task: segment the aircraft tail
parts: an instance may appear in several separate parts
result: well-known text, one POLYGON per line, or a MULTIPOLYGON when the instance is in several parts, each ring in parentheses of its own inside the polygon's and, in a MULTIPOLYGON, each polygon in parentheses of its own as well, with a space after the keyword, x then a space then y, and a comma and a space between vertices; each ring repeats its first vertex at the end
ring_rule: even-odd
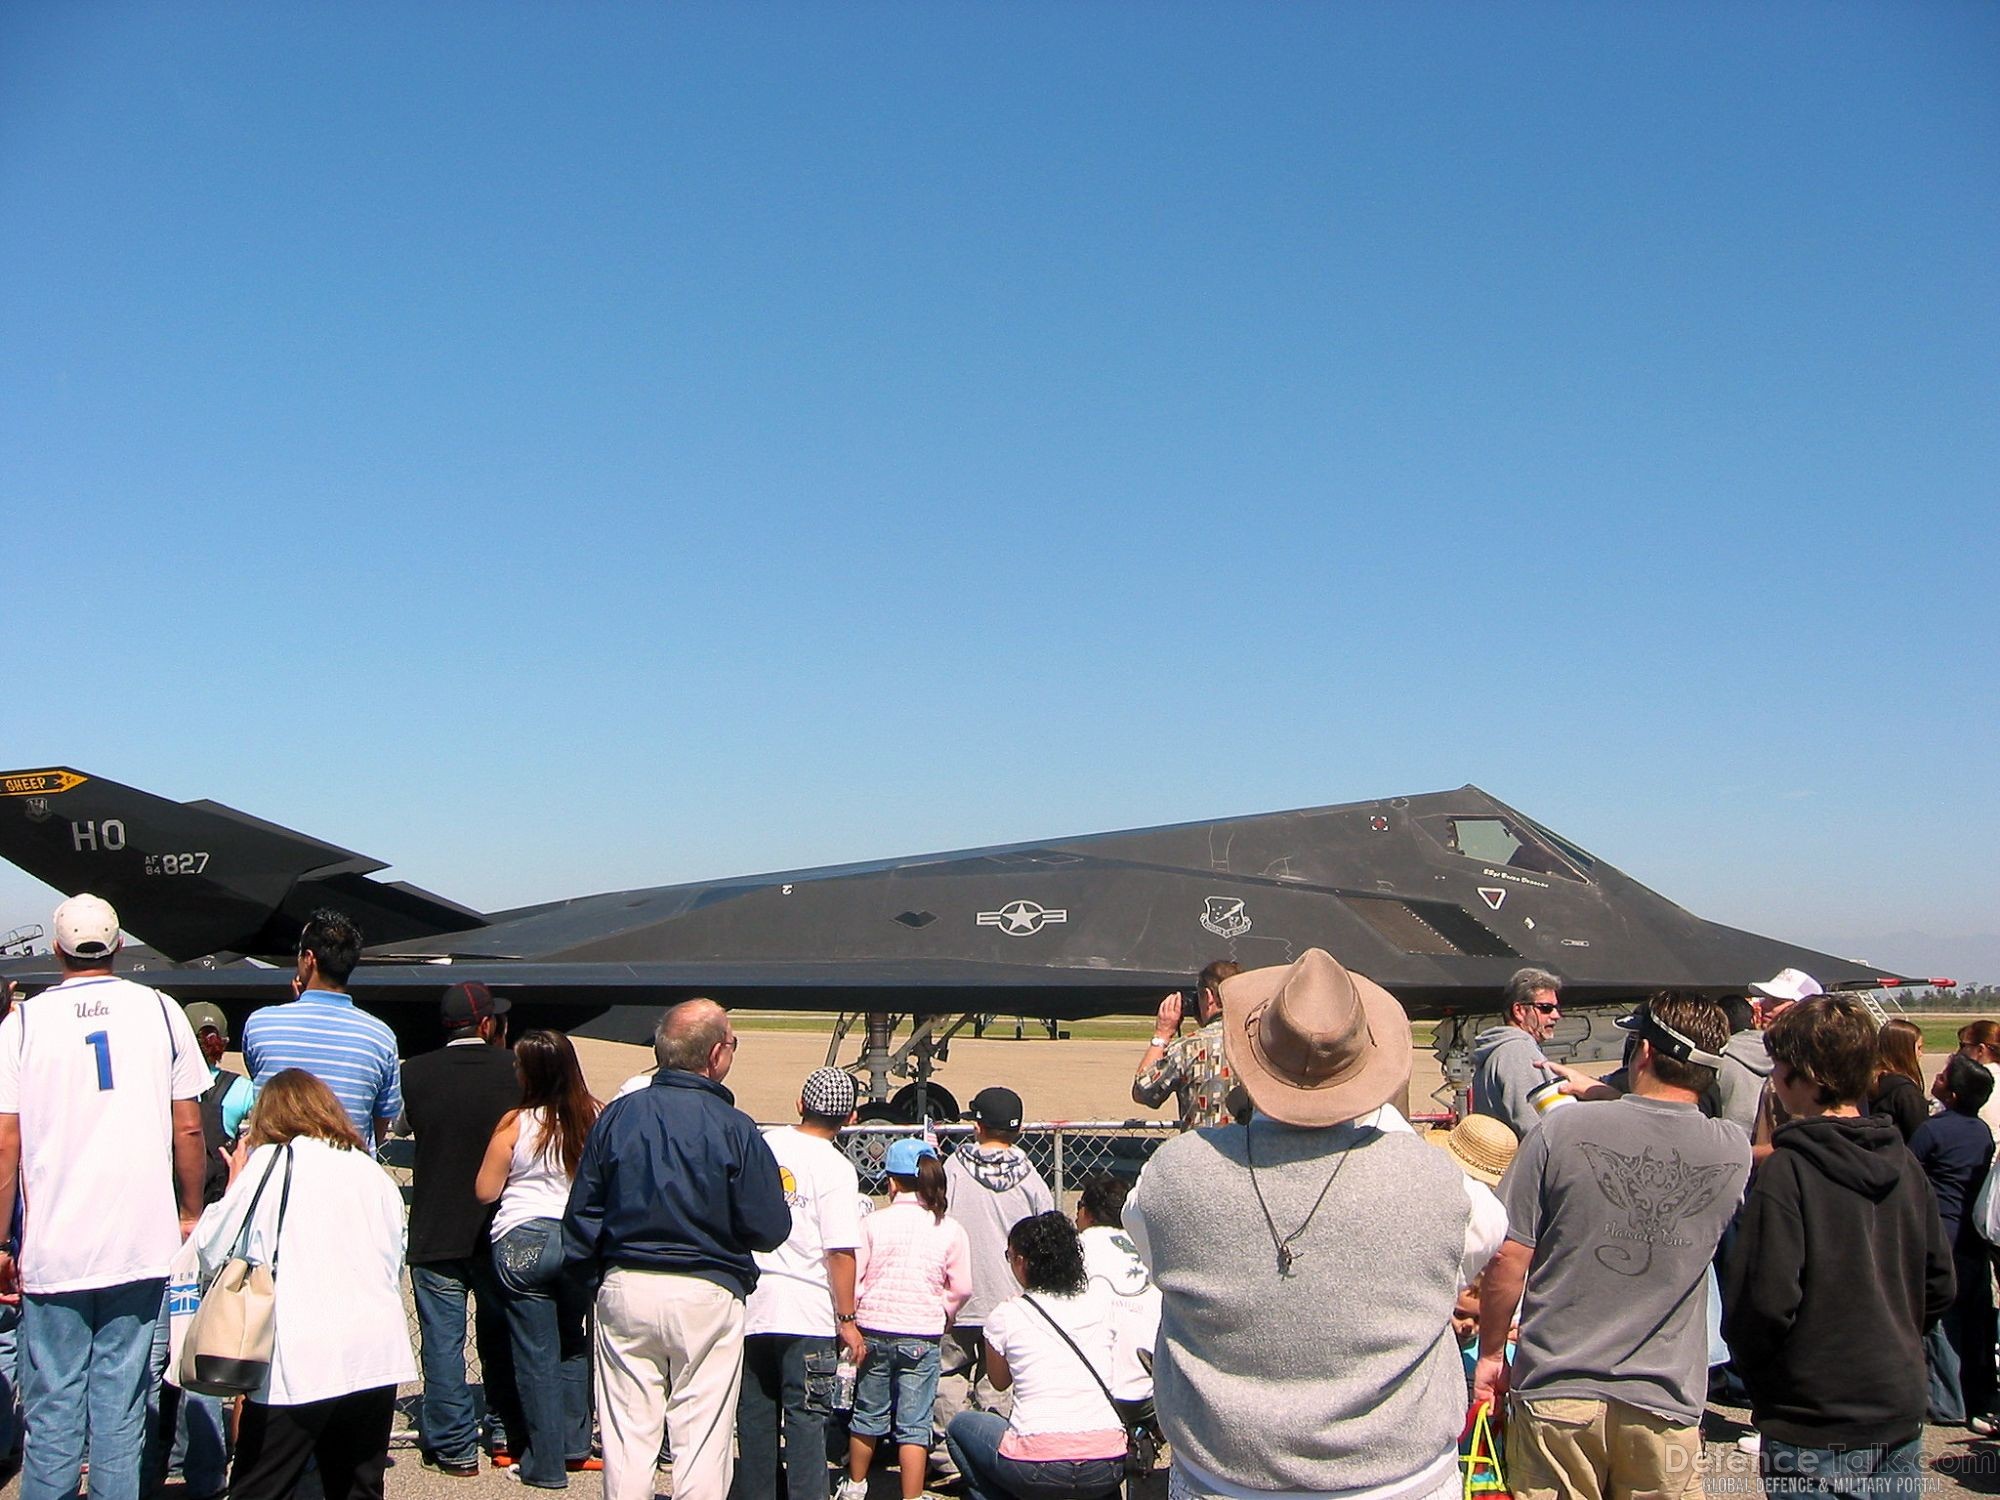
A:
POLYGON ((178 962, 220 952, 288 956, 309 911, 324 905, 341 910, 357 921, 369 946, 487 926, 485 915, 401 882, 382 882, 369 878, 386 864, 206 800, 180 803, 64 767, 0 772, 0 856, 66 894, 90 891, 113 903, 126 930, 178 962))

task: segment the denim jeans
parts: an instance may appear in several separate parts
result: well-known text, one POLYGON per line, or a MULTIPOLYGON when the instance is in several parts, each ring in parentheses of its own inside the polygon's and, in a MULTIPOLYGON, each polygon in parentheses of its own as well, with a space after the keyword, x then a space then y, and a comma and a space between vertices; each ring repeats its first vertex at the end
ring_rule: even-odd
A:
POLYGON ((1963 1395, 1959 1354, 1943 1319, 1925 1332, 1922 1342, 1926 1357, 1927 1377, 1927 1419, 1932 1423, 1951 1426, 1962 1426, 1969 1415, 1963 1395))
POLYGON ((221 1494, 226 1486, 228 1462, 227 1417, 222 1399, 184 1391, 163 1382, 170 1344, 170 1322, 164 1307, 155 1328, 150 1356, 142 1492, 147 1497, 159 1496, 171 1468, 181 1469, 189 1500, 205 1500, 221 1494))
POLYGON ((160 1319, 165 1287, 163 1276, 87 1291, 24 1295, 21 1328, 23 1406, 27 1435, 20 1494, 23 1500, 69 1500, 77 1494, 87 1456, 93 1500, 139 1500, 147 1392, 155 1323, 160 1319))
POLYGON ((552 1218, 538 1218, 512 1228, 493 1247, 493 1266, 508 1327, 524 1429, 515 1435, 512 1447, 521 1481, 534 1487, 566 1488, 566 1460, 590 1457, 590 1411, 589 1292, 564 1274, 561 1222, 552 1218))
POLYGON ((1962 1413, 1959 1420, 1988 1413, 1994 1407, 1996 1326, 1989 1259, 1983 1247, 1975 1250, 1959 1249, 1953 1255, 1958 1294, 1938 1326, 1955 1357, 1957 1397, 1962 1413))
POLYGON ((478 1410, 465 1370, 466 1304, 468 1291, 476 1301, 476 1345, 483 1372, 485 1401, 496 1447, 504 1441, 504 1432, 525 1432, 516 1395, 512 1355, 498 1286, 493 1277, 489 1257, 483 1247, 477 1254, 460 1259, 413 1265, 410 1269, 419 1329, 423 1387, 420 1421, 420 1444, 435 1462, 454 1465, 474 1463, 478 1455, 478 1410))
POLYGON ((808 1409, 806 1397, 806 1359, 809 1354, 834 1353, 840 1345, 834 1336, 772 1333, 749 1335, 744 1341, 744 1370, 736 1412, 738 1455, 729 1500, 775 1500, 778 1490, 782 1425, 782 1464, 786 1500, 826 1500, 829 1494, 825 1412, 808 1409))
POLYGON ((965 1483, 965 1500, 1080 1500, 1111 1495, 1124 1484, 1123 1457, 1079 1460, 1022 1461, 1000 1455, 999 1446, 1008 1429, 1008 1420, 994 1413, 962 1411, 952 1418, 946 1430, 946 1446, 965 1483))
POLYGON ((892 1434, 896 1444, 929 1447, 932 1440, 932 1415, 940 1368, 940 1338, 862 1330, 869 1350, 858 1376, 849 1429, 853 1435, 880 1437, 892 1434))
POLYGON ((1835 1449, 1802 1448, 1772 1439, 1767 1433, 1762 1440, 1760 1472, 1767 1496, 1822 1495, 1839 1500, 1917 1500, 1922 1490, 1921 1435, 1896 1446, 1835 1449))

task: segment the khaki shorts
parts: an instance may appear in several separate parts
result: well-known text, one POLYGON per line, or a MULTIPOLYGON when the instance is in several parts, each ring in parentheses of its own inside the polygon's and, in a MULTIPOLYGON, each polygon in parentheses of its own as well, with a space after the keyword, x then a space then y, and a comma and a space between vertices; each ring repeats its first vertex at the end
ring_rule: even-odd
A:
POLYGON ((1622 1402, 1579 1399, 1515 1399, 1509 1414, 1506 1445, 1506 1478, 1514 1500, 1701 1500, 1705 1493, 1700 1464, 1702 1450, 1698 1426, 1681 1424, 1622 1402))

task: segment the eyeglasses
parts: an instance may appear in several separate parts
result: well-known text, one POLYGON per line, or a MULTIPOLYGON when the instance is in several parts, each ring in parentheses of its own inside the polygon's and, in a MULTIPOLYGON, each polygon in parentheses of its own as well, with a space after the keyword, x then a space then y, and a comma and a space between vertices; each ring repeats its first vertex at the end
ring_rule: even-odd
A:
POLYGON ((725 1042, 718 1044, 728 1048, 733 1051, 737 1049, 740 1045, 741 1040, 740 1036, 732 1035, 725 1042))
POLYGON ((1536 1002, 1533 1007, 1542 1014, 1557 1014, 1560 1010, 1560 1002, 1552 1002, 1546 1003, 1536 1002))

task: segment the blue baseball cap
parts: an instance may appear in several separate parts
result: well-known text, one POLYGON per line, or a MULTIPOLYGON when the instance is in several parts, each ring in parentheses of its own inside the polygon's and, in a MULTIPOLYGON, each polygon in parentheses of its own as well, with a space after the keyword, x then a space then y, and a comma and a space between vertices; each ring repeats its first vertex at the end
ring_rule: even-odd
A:
POLYGON ((884 1169, 889 1175, 913 1177, 917 1174, 920 1161, 926 1157, 937 1158, 937 1150, 919 1137, 903 1137, 891 1143, 885 1155, 884 1169))

